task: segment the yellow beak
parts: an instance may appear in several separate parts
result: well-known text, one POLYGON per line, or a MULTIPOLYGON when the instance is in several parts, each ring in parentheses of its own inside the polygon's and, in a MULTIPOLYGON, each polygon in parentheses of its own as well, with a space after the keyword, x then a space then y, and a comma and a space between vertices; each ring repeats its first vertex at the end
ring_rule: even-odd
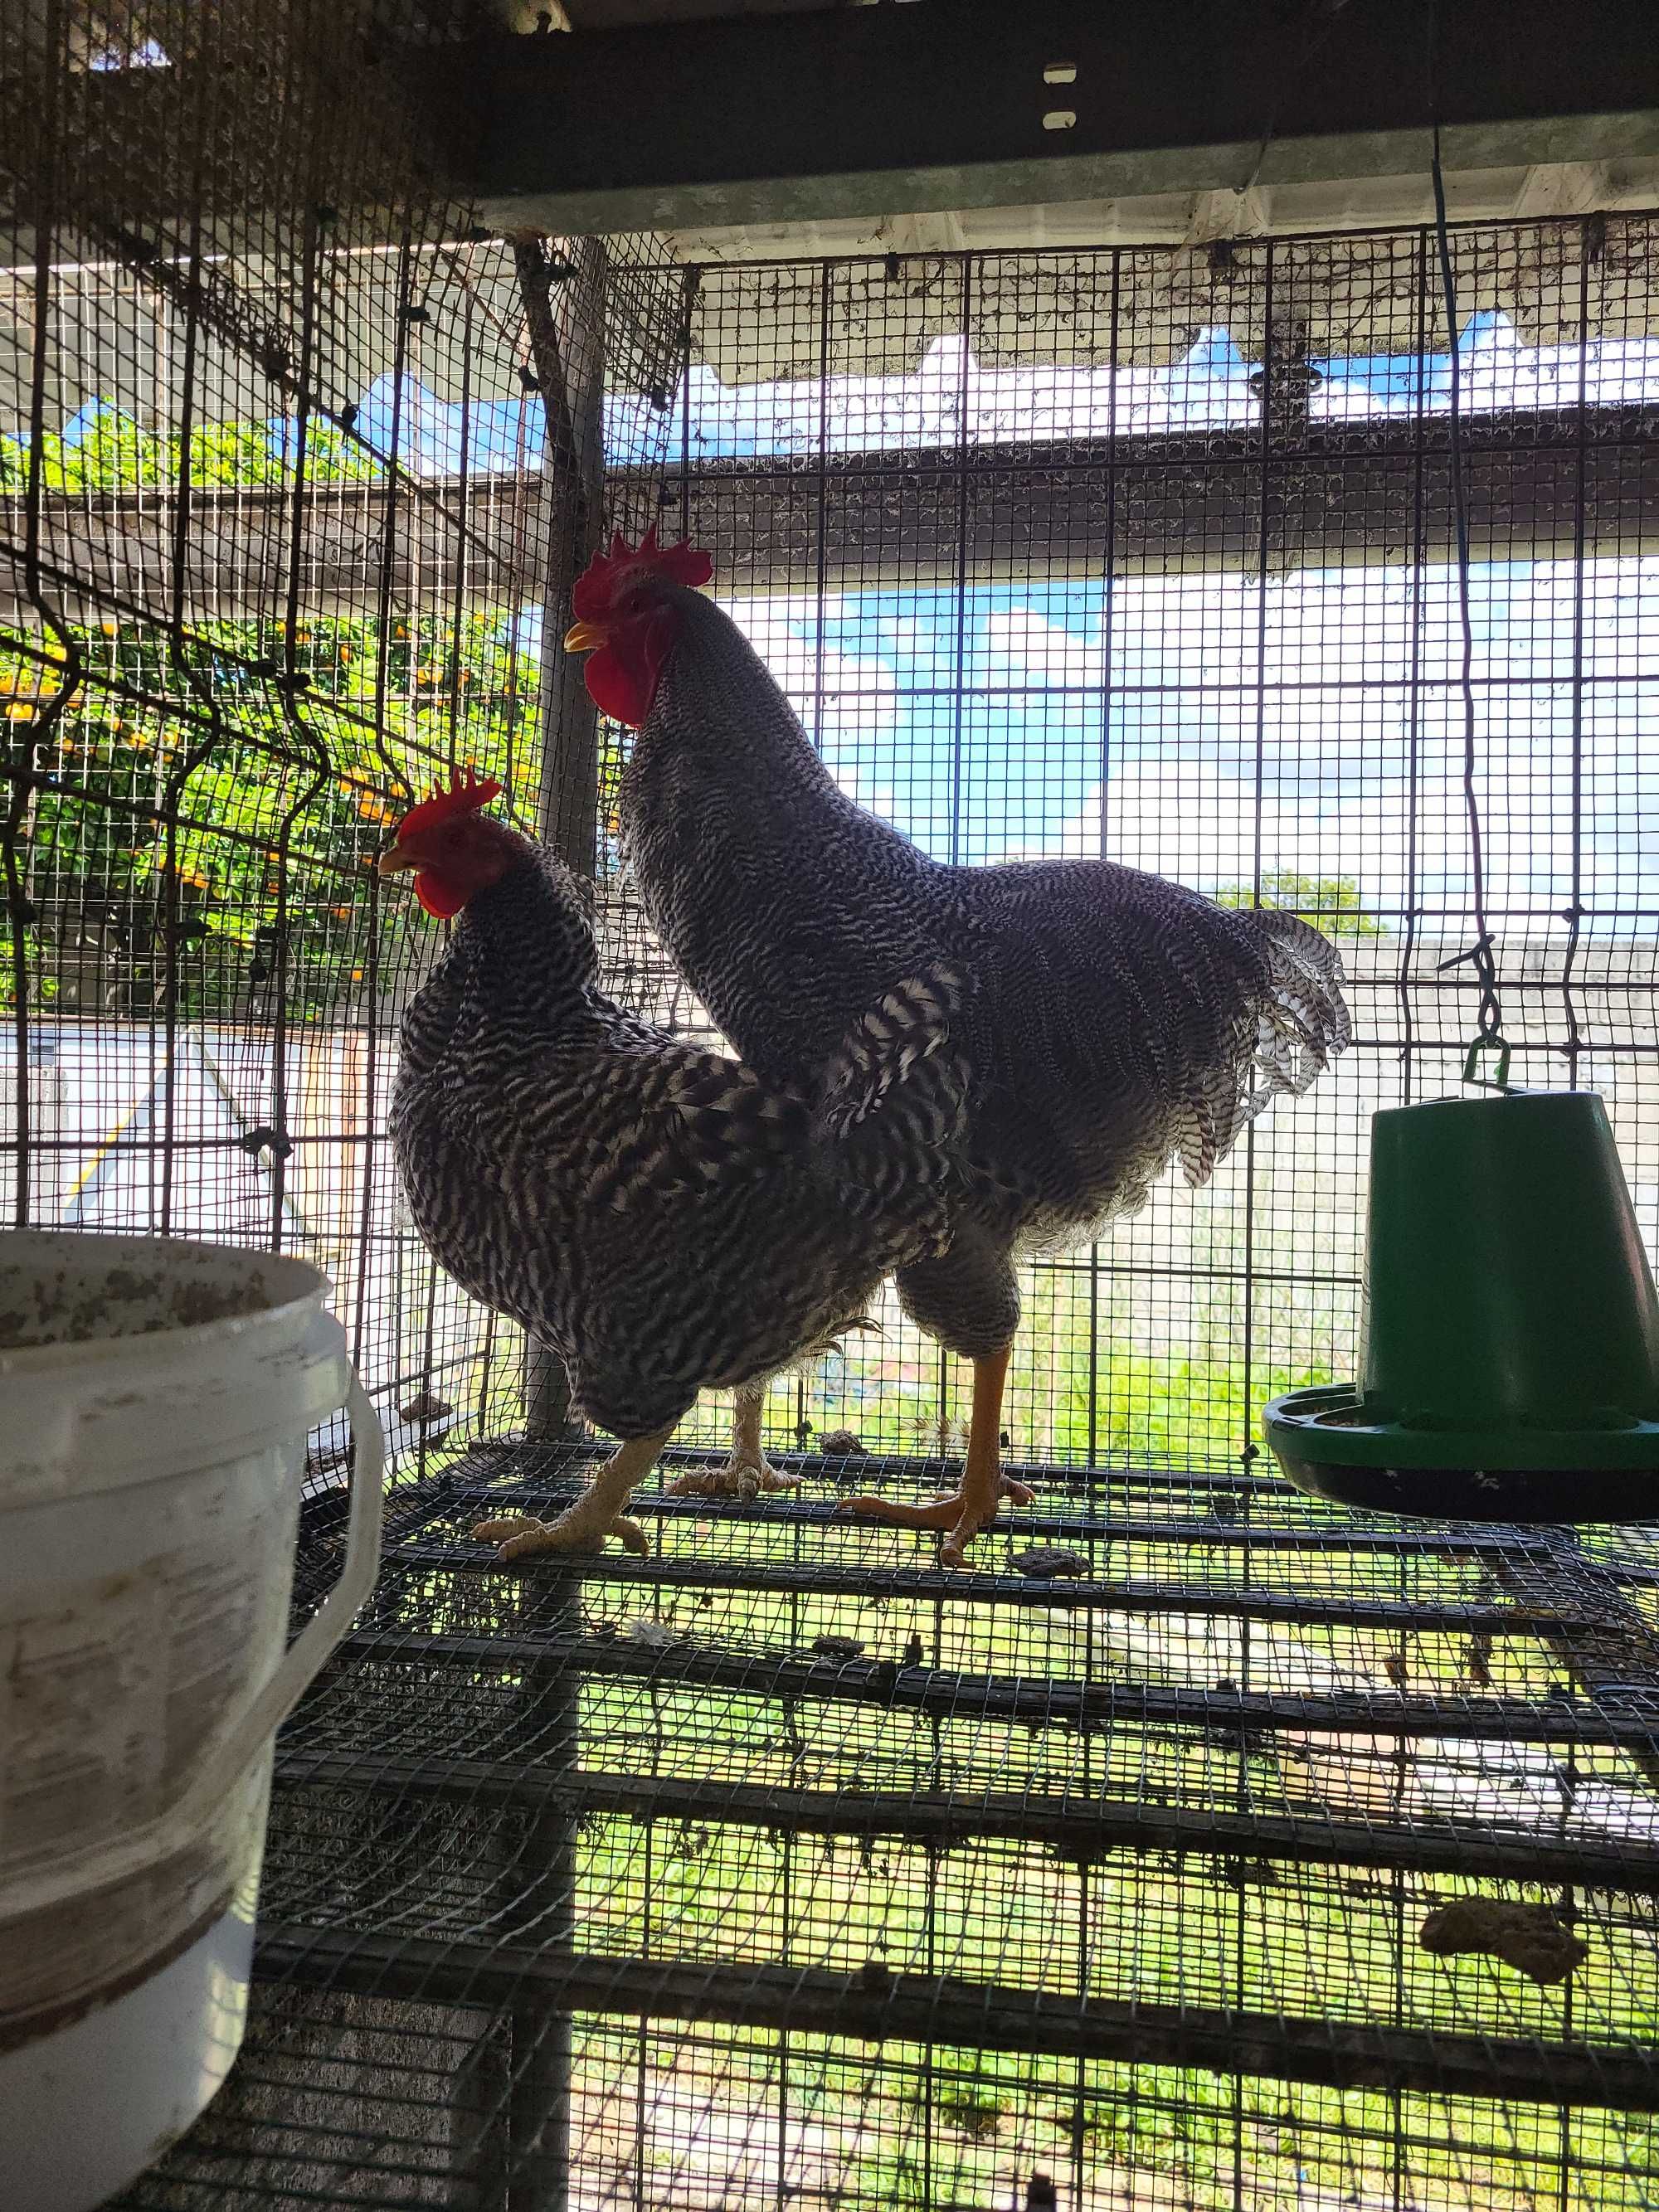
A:
POLYGON ((585 653, 597 649, 607 641, 608 632, 605 624, 580 620, 570 627, 563 638, 563 649, 568 653, 585 653))
POLYGON ((377 873, 384 878, 399 872, 417 869, 422 865, 420 860, 400 846, 395 845, 379 856, 376 864, 377 873))

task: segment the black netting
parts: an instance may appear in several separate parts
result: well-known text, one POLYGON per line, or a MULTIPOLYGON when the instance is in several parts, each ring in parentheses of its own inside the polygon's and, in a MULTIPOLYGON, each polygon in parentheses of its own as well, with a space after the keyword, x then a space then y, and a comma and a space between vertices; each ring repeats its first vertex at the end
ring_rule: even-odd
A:
MULTIPOLYGON (((1631 2208, 1659 2203, 1654 1899, 1659 1896, 1659 1560, 1648 1530, 1527 1531, 1367 1521, 1289 1492, 1256 1449, 1267 1395, 1353 1372, 1370 1113, 1454 1089, 1474 1019, 1471 940, 1445 320, 1432 235, 686 268, 660 240, 495 240, 423 178, 383 52, 465 26, 415 9, 30 4, 3 56, 16 130, 0 246, 0 688, 9 777, 0 967, 0 1202, 9 1222, 231 1237, 320 1263, 393 1445, 387 1560, 371 1607, 280 1741, 253 2017, 238 2073, 194 2131, 125 2201, 139 2207, 890 2206, 1631 2208), (659 521, 711 549, 719 596, 772 663, 842 785, 946 859, 1104 854, 1319 922, 1348 963, 1357 1043, 1302 1101, 1277 1103, 1202 1193, 1170 1180, 1107 1240, 1030 1271, 1007 1453, 1038 1492, 949 1575, 911 1535, 836 1515, 848 1486, 921 1493, 959 1459, 967 1376, 896 1313, 769 1395, 768 1442, 806 1480, 799 1503, 641 1495, 657 1549, 505 1577, 466 1536, 481 1508, 565 1495, 592 1448, 549 1442, 558 1377, 435 1270, 407 1224, 382 1137, 398 1016, 437 950, 435 928, 367 866, 411 793, 460 763, 501 776, 516 813, 598 873, 617 994, 684 1027, 702 1018, 644 927, 615 844, 623 732, 592 725, 560 640, 572 578, 599 532, 659 521), (1583 1946, 1562 1980, 1419 1941, 1455 1905, 1483 1939, 1583 1946)), ((1657 231, 1629 216, 1454 233, 1486 912, 1521 1078, 1605 1096, 1646 1233, 1657 1227, 1652 742, 1657 231)), ((313 1437, 301 1607, 338 1560, 345 1436, 313 1437)), ((683 1429, 665 1475, 725 1449, 728 1405, 711 1401, 683 1429)))

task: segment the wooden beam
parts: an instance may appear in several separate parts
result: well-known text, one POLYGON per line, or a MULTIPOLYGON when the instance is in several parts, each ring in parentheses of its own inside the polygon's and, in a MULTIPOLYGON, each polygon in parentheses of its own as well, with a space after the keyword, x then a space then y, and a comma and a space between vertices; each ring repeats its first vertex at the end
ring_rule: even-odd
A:
POLYGON ((641 1822, 671 1820, 860 1838, 896 1838, 951 1848, 989 1838, 1033 1844, 1084 1863, 1122 1851, 1371 1868, 1659 1895, 1659 1851, 1644 1839, 1607 1841, 1593 1834, 1574 1841, 1504 1832, 1468 1820, 1400 1824, 1180 1807, 1103 1797, 1087 1801, 1055 1792, 805 1790, 779 1786, 577 1770, 563 1775, 537 1761, 434 1756, 414 1759, 370 1749, 356 1754, 310 1753, 302 1747, 277 1753, 277 1785, 438 1799, 462 1806, 539 1810, 551 1802, 577 1814, 604 1814, 641 1822))
MULTIPOLYGON (((1452 558, 1443 416, 1419 426, 1403 415, 1311 427, 1298 441, 1263 457, 1255 434, 1235 428, 1141 438, 969 447, 959 467, 956 449, 833 453, 819 474, 781 454, 698 462, 685 482, 690 536, 715 551, 718 590, 732 594, 790 594, 816 588, 822 528, 824 585, 835 591, 1058 580, 1231 570, 1266 528, 1272 570, 1396 564, 1411 559, 1419 512, 1423 554, 1435 562, 1452 558)), ((1465 428, 1471 547, 1477 560, 1570 558, 1584 556, 1626 556, 1659 550, 1659 407, 1638 405, 1472 420, 1465 428)), ((447 607, 457 600, 456 519, 465 513, 465 604, 483 605, 542 596, 551 492, 544 479, 487 477, 462 490, 453 482, 402 487, 391 596, 398 607, 447 607)), ((46 576, 76 619, 167 611, 173 506, 164 493, 48 501, 44 537, 46 576)), ((247 614, 276 605, 285 592, 285 493, 196 494, 185 613, 191 620, 247 614)), ((311 501, 300 594, 307 611, 367 612, 379 563, 386 495, 378 486, 319 489, 311 501)), ((21 605, 21 502, 0 500, 0 615, 21 605)), ((610 485, 618 500, 657 489, 621 474, 610 485)))
POLYGON ((377 1995, 505 2007, 533 1984, 562 2008, 650 2020, 703 2021, 838 2037, 872 2045, 889 2041, 1081 2057, 1141 2065, 1194 2066, 1215 2074, 1288 2079, 1346 2088, 1397 2090, 1641 2111, 1659 2110, 1659 2053, 1637 2042, 1613 2046, 1155 2003, 888 1972, 883 1966, 849 1973, 817 1966, 586 1954, 514 1942, 448 1942, 269 1920, 261 1924, 255 1968, 261 1978, 377 1995))
MULTIPOLYGON (((1311 427, 1304 442, 1264 455, 1255 436, 1235 430, 1062 444, 969 447, 961 471, 953 452, 831 454, 820 477, 781 457, 698 463, 686 482, 689 535, 716 553, 716 589, 732 593, 805 592, 821 574, 827 589, 950 588, 960 574, 972 584, 1000 583, 1237 569, 1265 532, 1272 572, 1406 563, 1418 544, 1431 562, 1455 558, 1443 419, 1381 416, 1363 423, 1311 427)), ((1659 409, 1635 408, 1577 414, 1568 409, 1495 421, 1466 427, 1466 473, 1472 555, 1478 561, 1627 556, 1659 548, 1659 409)))
MULTIPOLYGON (((544 416, 544 549, 540 653, 542 741, 537 806, 538 833, 580 878, 592 878, 598 858, 598 715, 580 663, 562 647, 571 619, 573 586, 599 542, 604 497, 604 307, 607 255, 602 240, 590 237, 573 243, 571 276, 555 285, 544 240, 523 234, 514 241, 515 263, 544 416)), ((572 1390, 568 1370, 558 1353, 533 1337, 526 1337, 524 1376, 526 1434, 542 1443, 566 1436, 571 1428, 572 1390)))
POLYGON ((662 1649, 618 1638, 570 1635, 538 1628, 535 1634, 429 1634, 412 1641, 405 1630, 353 1632, 342 1642, 334 1667, 368 1659, 423 1670, 512 1673, 532 1662, 580 1674, 648 1681, 659 1689, 726 1689, 757 1698, 883 1705, 957 1723, 995 1721, 1085 1729, 1188 1728, 1229 1748, 1265 1741, 1275 1734, 1536 1744, 1576 1744, 1647 1751, 1656 1741, 1656 1693, 1641 1683, 1589 1700, 1442 1698, 1376 1690, 1279 1692, 1208 1690, 1147 1680, 1090 1684, 859 1659, 829 1667, 811 1656, 698 1643, 690 1634, 662 1649))

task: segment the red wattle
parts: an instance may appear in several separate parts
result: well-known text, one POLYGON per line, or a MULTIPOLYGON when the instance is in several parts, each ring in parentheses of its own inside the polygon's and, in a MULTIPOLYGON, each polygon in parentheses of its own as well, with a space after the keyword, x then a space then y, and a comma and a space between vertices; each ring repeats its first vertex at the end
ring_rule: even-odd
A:
POLYGON ((641 673, 614 646, 605 646, 591 653, 586 664, 586 684, 590 696, 600 712, 627 726, 639 728, 647 717, 651 696, 641 679, 641 673))
POLYGON ((414 887, 420 904, 429 915, 438 919, 450 919, 460 912, 468 902, 470 891, 428 870, 417 872, 414 880, 414 887))
POLYGON ((586 678, 589 696, 602 712, 628 726, 640 728, 650 714, 665 664, 678 635, 678 620, 673 608, 664 606, 614 632, 612 641, 592 653, 586 662, 586 678))

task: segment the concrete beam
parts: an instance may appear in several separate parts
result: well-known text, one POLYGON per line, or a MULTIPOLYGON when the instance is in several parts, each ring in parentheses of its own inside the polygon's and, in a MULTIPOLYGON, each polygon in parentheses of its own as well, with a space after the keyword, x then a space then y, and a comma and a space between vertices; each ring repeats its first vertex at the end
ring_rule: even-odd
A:
MULTIPOLYGON (((501 34, 407 58, 451 185, 495 228, 570 234, 903 213, 1409 173, 1428 167, 1425 62, 1427 0, 1379 6, 1328 0, 1310 35, 1306 9, 1266 10, 1237 0, 1123 0, 1109 10, 1077 0, 919 0, 914 4, 516 37, 501 34)), ((1443 0, 1438 74, 1445 166, 1462 170, 1630 159, 1659 153, 1659 39, 1628 0, 1581 0, 1565 38, 1557 0, 1443 0)))

